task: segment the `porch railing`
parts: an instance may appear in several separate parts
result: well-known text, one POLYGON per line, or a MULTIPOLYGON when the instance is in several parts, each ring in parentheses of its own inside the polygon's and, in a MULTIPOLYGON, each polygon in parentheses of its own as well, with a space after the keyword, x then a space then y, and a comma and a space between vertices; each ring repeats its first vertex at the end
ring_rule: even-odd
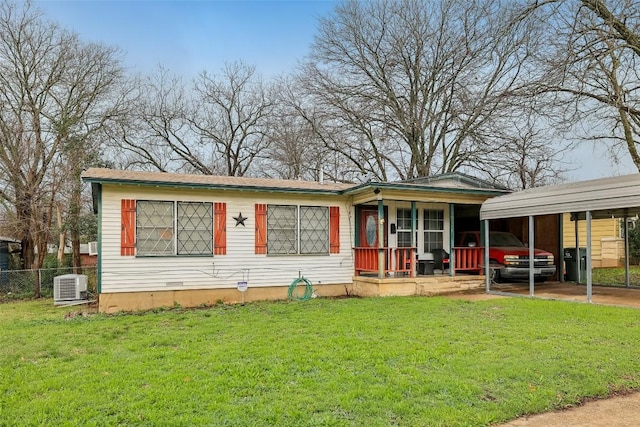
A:
POLYGON ((403 247, 399 248, 385 247, 381 248, 369 247, 354 247, 354 256, 355 274, 370 273, 379 274, 380 270, 379 265, 379 251, 383 252, 384 265, 382 271, 385 276, 389 273, 400 273, 407 274, 411 277, 414 277, 415 272, 417 247, 403 247))
POLYGON ((454 272, 473 272, 478 273, 482 270, 484 247, 454 247, 454 272))

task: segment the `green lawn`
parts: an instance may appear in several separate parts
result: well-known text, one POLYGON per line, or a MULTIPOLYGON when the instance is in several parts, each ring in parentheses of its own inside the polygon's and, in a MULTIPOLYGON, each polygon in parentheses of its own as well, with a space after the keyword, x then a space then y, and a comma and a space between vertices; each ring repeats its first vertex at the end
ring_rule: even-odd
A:
POLYGON ((640 311, 632 309, 520 298, 473 302, 441 298, 407 297, 359 299, 317 299, 302 303, 262 303, 191 310, 176 309, 131 315, 95 315, 64 318, 72 308, 53 308, 51 301, 0 304, 0 425, 90 425, 339 426, 482 426, 573 404, 587 398, 640 387, 640 360, 637 343, 640 336, 640 311))
MULTIPOLYGON (((597 284, 614 285, 625 286, 625 269, 622 267, 612 267, 610 268, 594 268, 592 272, 592 281, 597 284)), ((640 286, 640 266, 630 266, 629 272, 630 276, 630 285, 636 286, 640 286)), ((585 278, 582 282, 586 282, 585 278)))

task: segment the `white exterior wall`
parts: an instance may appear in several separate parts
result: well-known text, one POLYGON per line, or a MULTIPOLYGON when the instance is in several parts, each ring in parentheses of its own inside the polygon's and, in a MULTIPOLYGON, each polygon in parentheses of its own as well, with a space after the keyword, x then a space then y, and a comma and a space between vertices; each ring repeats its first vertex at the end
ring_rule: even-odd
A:
MULTIPOLYGON (((419 258, 424 255, 424 221, 423 212, 425 209, 430 210, 444 210, 443 248, 449 253, 451 253, 450 234, 450 223, 449 204, 443 203, 416 203, 417 213, 417 240, 416 245, 419 258)), ((397 209, 411 209, 411 202, 390 201, 384 203, 388 205, 389 224, 387 224, 388 242, 390 247, 397 247, 397 234, 391 234, 390 229, 390 224, 397 224, 397 209)))
POLYGON ((189 189, 185 188, 176 189, 157 187, 103 184, 101 198, 101 293, 203 289, 236 288, 238 281, 248 281, 248 287, 287 286, 301 274, 315 284, 338 284, 351 283, 353 274, 351 205, 346 197, 314 195, 295 195, 262 192, 189 189), (121 223, 121 199, 148 200, 226 202, 227 255, 193 256, 134 257, 120 255, 121 223), (340 253, 327 255, 308 255, 280 256, 255 254, 255 203, 318 206, 340 206, 340 253), (232 218, 240 213, 247 218, 244 228, 232 218))

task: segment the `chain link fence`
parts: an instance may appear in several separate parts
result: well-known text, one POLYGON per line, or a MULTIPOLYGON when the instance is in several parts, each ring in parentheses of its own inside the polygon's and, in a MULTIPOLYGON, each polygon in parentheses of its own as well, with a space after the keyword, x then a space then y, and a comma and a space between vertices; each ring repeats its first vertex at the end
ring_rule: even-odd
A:
MULTIPOLYGON (((53 298, 54 277, 62 275, 75 273, 73 267, 58 267, 54 268, 44 268, 36 270, 0 270, 0 302, 24 299, 36 298, 38 287, 40 290, 40 297, 45 298, 53 298)), ((96 266, 92 267, 82 267, 80 273, 87 276, 87 290, 89 295, 96 295, 97 285, 96 266)))

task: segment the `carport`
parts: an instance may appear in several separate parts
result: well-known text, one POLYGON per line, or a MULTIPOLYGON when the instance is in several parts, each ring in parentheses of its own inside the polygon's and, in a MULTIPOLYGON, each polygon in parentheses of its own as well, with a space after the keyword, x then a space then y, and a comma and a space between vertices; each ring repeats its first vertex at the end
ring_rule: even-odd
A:
MULTIPOLYGON (((640 174, 627 175, 530 189, 493 198, 484 202, 480 210, 480 219, 483 224, 485 247, 489 248, 489 239, 490 221, 511 218, 528 218, 528 234, 529 260, 534 259, 535 235, 535 217, 545 215, 561 215, 569 212, 575 222, 582 220, 586 221, 586 294, 587 302, 592 302, 593 283, 592 279, 591 240, 591 223, 592 219, 617 217, 624 219, 625 284, 629 288, 629 260, 627 218, 640 214, 640 174)), ((491 290, 491 267, 489 257, 489 251, 485 250, 484 263, 487 293, 504 293, 491 290)), ((534 297, 534 263, 529 262, 529 296, 534 297)), ((559 221, 559 229, 553 231, 562 234, 562 221, 559 221)), ((562 259, 557 259, 556 264, 559 270, 562 265, 562 259)), ((562 239, 560 238, 559 254, 563 254, 562 239)), ((580 247, 576 231, 576 248, 580 247)))

